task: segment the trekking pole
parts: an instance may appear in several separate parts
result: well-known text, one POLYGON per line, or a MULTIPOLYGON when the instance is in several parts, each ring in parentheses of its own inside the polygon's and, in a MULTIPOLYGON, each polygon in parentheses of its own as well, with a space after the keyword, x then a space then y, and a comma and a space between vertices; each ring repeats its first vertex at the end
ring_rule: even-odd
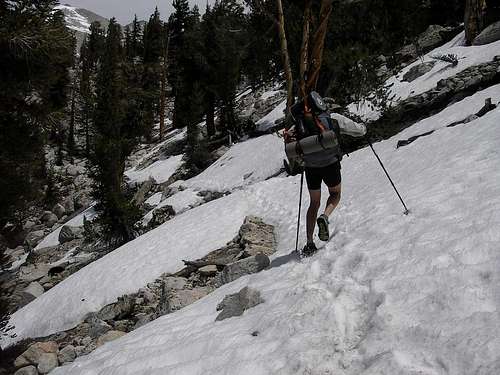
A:
POLYGON ((299 204, 298 217, 297 226, 296 241, 296 245, 295 252, 298 252, 299 236, 300 226, 301 216, 302 198, 303 192, 304 172, 302 172, 301 175, 300 189, 299 204))
POLYGON ((404 214, 404 215, 408 215, 409 214, 409 210, 406 205, 396 187, 385 167, 380 158, 376 152, 372 144, 368 138, 366 138, 369 145, 374 154, 382 167, 391 184, 399 198, 405 209, 404 214))

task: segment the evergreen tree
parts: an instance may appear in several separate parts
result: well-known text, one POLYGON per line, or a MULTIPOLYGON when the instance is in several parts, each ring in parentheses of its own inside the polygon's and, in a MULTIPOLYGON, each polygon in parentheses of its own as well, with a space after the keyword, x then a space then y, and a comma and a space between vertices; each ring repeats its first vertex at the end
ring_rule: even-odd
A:
POLYGON ((0 176, 0 189, 2 193, 0 197, 0 227, 11 218, 15 211, 33 199, 40 198, 41 188, 46 180, 45 163, 43 149, 45 132, 57 125, 66 104, 69 79, 68 70, 73 65, 73 51, 74 41, 72 35, 67 31, 62 13, 53 11, 56 2, 48 0, 37 1, 25 0, 16 2, 6 1, 0 3, 0 176))
POLYGON ((123 179, 126 159, 132 151, 138 134, 137 124, 130 121, 129 110, 130 101, 128 97, 130 93, 127 89, 123 72, 125 56, 121 43, 121 35, 120 26, 116 23, 115 19, 111 19, 108 29, 104 53, 98 72, 97 83, 97 103, 94 118, 96 137, 94 152, 92 159, 94 166, 92 173, 95 180, 94 197, 98 201, 97 208, 99 215, 99 219, 104 229, 106 239, 117 246, 131 240, 135 237, 135 224, 138 218, 138 210, 128 200, 123 189, 123 179))

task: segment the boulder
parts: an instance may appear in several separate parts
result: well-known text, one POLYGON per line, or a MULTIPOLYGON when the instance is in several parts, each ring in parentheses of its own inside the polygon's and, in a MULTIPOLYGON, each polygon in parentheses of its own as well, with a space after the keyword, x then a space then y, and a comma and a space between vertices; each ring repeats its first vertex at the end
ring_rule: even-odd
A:
POLYGON ((27 231, 31 230, 36 224, 37 223, 33 220, 27 220, 23 226, 23 229, 27 231))
POLYGON ((96 347, 99 347, 107 343, 115 340, 126 335, 126 333, 119 331, 110 331, 108 332, 97 339, 96 347))
POLYGON ((477 46, 482 45, 489 44, 497 41, 500 40, 500 21, 497 22, 492 24, 487 27, 474 39, 473 44, 473 45, 477 46))
POLYGON ((59 240, 60 244, 63 244, 83 237, 83 232, 84 232, 83 228, 74 226, 64 225, 61 229, 60 233, 59 234, 59 240))
POLYGON ((48 272, 51 267, 50 265, 42 263, 35 265, 31 264, 20 268, 19 277, 22 281, 30 282, 39 280, 48 275, 48 272))
POLYGON ((151 221, 149 223, 149 227, 151 228, 155 228, 161 225, 171 219, 176 214, 175 211, 172 206, 168 205, 167 206, 161 207, 154 210, 153 212, 151 221))
MULTIPOLYGON (((90 336, 89 339, 98 337, 106 333, 112 329, 113 328, 101 319, 95 313, 91 313, 86 317, 85 321, 89 326, 88 331, 90 336)), ((82 343, 83 344, 83 340, 82 343)))
POLYGON ((40 296, 44 293, 44 290, 43 286, 39 283, 35 281, 36 282, 31 282, 28 287, 24 289, 24 292, 31 295, 35 298, 36 298, 40 296))
POLYGON ((191 289, 185 289, 179 290, 174 293, 170 293, 168 302, 169 304, 170 311, 175 311, 192 304, 193 303, 209 294, 213 289, 209 287, 199 287, 191 289))
POLYGON ((201 267, 198 271, 202 276, 209 277, 215 276, 217 273, 217 266, 215 265, 206 265, 208 266, 201 267))
POLYGON ((56 353, 43 353, 40 357, 37 369, 40 374, 47 374, 55 368, 58 367, 58 357, 56 353))
POLYGON ((69 345, 60 350, 60 351, 58 355, 58 359, 59 363, 63 364, 73 362, 76 358, 76 350, 74 346, 73 345, 69 345))
POLYGON ((219 321, 233 317, 240 316, 244 313, 244 311, 256 306, 264 302, 261 296, 259 291, 252 289, 248 287, 245 287, 237 293, 231 295, 227 295, 223 300, 217 307, 217 311, 221 311, 217 317, 216 316, 216 321, 219 321))
MULTIPOLYGON (((52 340, 47 342, 39 342, 32 345, 16 359, 14 364, 16 368, 24 367, 30 364, 33 365, 38 365, 40 362, 43 355, 47 354, 51 354, 56 355, 56 359, 57 361, 58 344, 52 340)), ((44 359, 47 360, 47 358, 44 359)))
POLYGON ((134 304, 134 299, 126 295, 118 298, 118 302, 107 305, 100 310, 97 314, 98 318, 105 321, 121 319, 131 314, 133 310, 134 304))
POLYGON ((66 214, 66 210, 64 206, 58 203, 52 209, 52 213, 54 213, 58 218, 59 219, 63 217, 66 214))
POLYGON ((267 255, 261 254, 257 254, 257 255, 249 257, 227 265, 223 270, 223 271, 216 276, 215 283, 218 286, 224 285, 237 279, 245 275, 256 273, 260 272, 266 268, 270 265, 270 261, 267 255))
POLYGON ((163 280, 165 284, 165 288, 168 290, 179 290, 184 289, 187 283, 187 279, 182 277, 167 277, 163 280))
POLYGON ((40 217, 40 221, 44 223, 47 227, 51 227, 56 223, 58 222, 58 217, 53 213, 49 211, 45 211, 43 215, 40 217))
POLYGON ((411 68, 403 77, 403 81, 408 82, 412 82, 418 78, 422 76, 432 70, 436 63, 435 61, 430 61, 432 62, 428 62, 420 64, 419 64, 411 68))
POLYGON ((151 314, 147 314, 141 313, 136 316, 137 321, 134 327, 134 329, 136 329, 152 321, 153 320, 153 316, 151 314))
POLYGON ((31 366, 24 367, 15 372, 14 375, 37 375, 39 374, 35 366, 29 365, 31 366))
POLYGON ((69 197, 65 199, 62 204, 64 207, 66 213, 69 214, 73 213, 75 211, 75 207, 74 202, 72 197, 69 197))
POLYGON ((418 46, 424 53, 433 49, 439 46, 444 43, 443 33, 444 33, 448 30, 444 27, 439 25, 430 25, 425 32, 419 35, 418 40, 418 46))
POLYGON ((66 169, 66 173, 71 176, 75 177, 85 173, 86 172, 85 167, 81 166, 73 165, 69 165, 66 169))
POLYGON ((25 241, 27 245, 31 248, 33 248, 37 246, 45 236, 45 232, 42 230, 35 230, 37 231, 30 232, 26 237, 25 241))
POLYGON ((274 233, 274 226, 264 223, 263 220, 257 217, 249 216, 245 220, 239 232, 240 239, 239 241, 241 245, 243 245, 246 253, 252 256, 260 253, 268 256, 273 254, 276 250, 276 243, 274 233))

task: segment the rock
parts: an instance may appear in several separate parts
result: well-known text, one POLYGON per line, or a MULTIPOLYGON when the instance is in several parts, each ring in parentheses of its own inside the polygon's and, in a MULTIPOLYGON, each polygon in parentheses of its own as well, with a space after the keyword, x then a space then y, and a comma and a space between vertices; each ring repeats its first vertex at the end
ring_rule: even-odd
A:
POLYGON ((30 264, 31 265, 21 267, 19 273, 19 278, 23 281, 30 282, 39 280, 48 275, 48 272, 51 267, 50 265, 42 263, 34 265, 30 264))
POLYGON ((24 367, 15 372, 14 375, 37 375, 39 374, 36 368, 36 367, 29 365, 31 366, 24 367))
POLYGON ((153 319, 152 315, 151 314, 147 314, 141 313, 136 316, 137 321, 134 327, 134 329, 136 329, 152 321, 153 319))
MULTIPOLYGON (((100 336, 106 333, 112 329, 113 328, 101 319, 95 313, 91 313, 86 317, 85 322, 89 324, 89 328, 88 333, 89 331, 90 338, 95 338, 100 336)), ((89 345, 86 343, 84 344, 83 340, 82 339, 82 344, 86 345, 89 345)))
POLYGON ((53 213, 49 211, 45 211, 43 215, 40 217, 40 221, 46 225, 47 227, 51 227, 58 222, 58 217, 53 213))
POLYGON ((74 226, 64 225, 61 229, 60 233, 59 234, 59 240, 60 244, 63 244, 83 237, 83 228, 74 226))
POLYGON ((168 290, 175 290, 173 291, 184 289, 187 283, 187 279, 186 279, 182 277, 168 277, 163 280, 165 283, 165 288, 168 290))
POLYGON ((433 49, 439 46, 444 43, 444 39, 442 34, 446 32, 447 29, 439 25, 430 25, 425 32, 418 36, 418 46, 424 53, 433 49))
POLYGON ((56 353, 45 353, 41 355, 37 368, 37 369, 40 374, 47 374, 55 368, 58 367, 58 357, 56 353))
POLYGON ((16 224, 8 223, 1 229, 0 234, 6 245, 10 248, 15 248, 22 245, 25 241, 27 233, 23 228, 23 227, 20 223, 16 224))
POLYGON ((169 306, 171 311, 175 311, 183 308, 190 305, 200 299, 204 297, 214 290, 210 287, 195 287, 197 288, 179 290, 169 295, 169 306))
POLYGON ((155 294, 149 289, 147 288, 141 288, 140 290, 139 288, 138 295, 142 298, 143 298, 146 304, 150 304, 155 302, 156 300, 155 294))
POLYGON ((121 319, 131 314, 133 310, 134 303, 134 299, 126 295, 118 298, 118 302, 107 305, 100 310, 97 315, 98 318, 105 321, 112 320, 116 320, 121 319))
POLYGON ((38 365, 41 359, 44 354, 51 354, 56 355, 56 361, 58 356, 56 354, 58 350, 58 344, 52 340, 47 342, 39 342, 32 345, 15 360, 15 367, 18 368, 26 366, 30 364, 34 365, 38 365))
POLYGON ((52 209, 52 213, 54 213, 58 218, 59 219, 63 217, 66 214, 66 210, 64 206, 58 203, 52 209))
POLYGON ((135 205, 140 206, 144 203, 146 199, 146 195, 150 192, 152 188, 156 183, 154 179, 150 178, 142 184, 138 191, 135 194, 132 200, 132 201, 135 205))
POLYGON ((85 350, 85 346, 80 345, 75 347, 76 357, 79 357, 83 355, 85 350))
POLYGON ((75 195, 74 200, 74 205, 75 209, 81 209, 90 206, 90 205, 92 201, 87 192, 83 191, 75 195))
POLYGON ((75 177, 85 173, 86 171, 84 167, 75 165, 69 165, 66 170, 66 173, 71 176, 75 177))
POLYGON ((150 222, 149 223, 149 227, 151 228, 155 228, 161 225, 172 218, 176 214, 175 211, 172 206, 168 205, 163 207, 155 209, 153 212, 152 218, 150 222))
POLYGON ((264 301, 260 295, 260 292, 252 289, 248 287, 245 287, 237 293, 231 295, 227 295, 223 300, 217 307, 217 311, 221 311, 217 317, 215 321, 219 321, 233 317, 240 316, 244 313, 245 310, 249 309, 258 305, 264 302, 264 301))
POLYGON ((96 347, 99 347, 107 343, 115 340, 126 335, 126 333, 119 331, 110 331, 108 332, 97 339, 96 347))
POLYGON ((45 232, 42 230, 38 230, 36 231, 30 232, 26 237, 25 241, 27 245, 31 248, 33 248, 37 246, 45 236, 45 232))
POLYGON ((200 275, 207 277, 211 277, 216 275, 218 270, 216 265, 208 265, 206 266, 202 267, 197 271, 201 274, 200 275))
POLYGON ((114 330, 116 330, 124 332, 129 332, 131 327, 135 326, 134 325, 130 320, 119 320, 114 323, 114 330))
POLYGON ((31 282, 28 287, 24 289, 24 292, 29 294, 36 298, 40 296, 44 293, 44 289, 42 285, 39 283, 35 281, 36 282, 31 282))
POLYGON ((422 76, 432 70, 436 63, 435 61, 430 61, 432 62, 428 62, 417 65, 411 68, 403 77, 403 81, 408 82, 412 82, 418 78, 422 76))
POLYGON ((270 265, 270 261, 268 256, 261 254, 257 254, 257 255, 247 258, 241 260, 227 265, 223 270, 223 271, 216 276, 215 283, 218 286, 224 285, 237 279, 245 275, 256 273, 262 271, 270 265))
POLYGON ((245 220, 239 232, 240 240, 240 244, 244 246, 245 252, 249 255, 256 255, 260 253, 268 256, 273 254, 276 250, 276 243, 274 233, 274 227, 263 222, 263 220, 257 217, 249 216, 245 220))
POLYGON ((62 364, 73 362, 76 358, 76 356, 77 356, 75 347, 73 345, 69 345, 60 350, 60 351, 58 355, 58 361, 62 364))
POLYGON ((73 199, 70 196, 63 201, 63 205, 66 213, 69 214, 73 213, 75 211, 75 207, 73 199))
POLYGON ((495 42, 499 40, 500 40, 500 21, 497 22, 492 24, 487 27, 474 39, 473 44, 474 45, 476 46, 483 45, 495 42))
POLYGON ((36 224, 33 220, 27 220, 23 226, 23 229, 27 231, 31 230, 36 224))

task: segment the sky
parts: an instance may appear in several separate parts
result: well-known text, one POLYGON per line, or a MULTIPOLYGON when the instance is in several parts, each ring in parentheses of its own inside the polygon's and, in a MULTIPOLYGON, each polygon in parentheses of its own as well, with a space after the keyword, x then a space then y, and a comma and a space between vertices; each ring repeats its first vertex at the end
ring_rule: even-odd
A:
MULTIPOLYGON (((68 4, 80 8, 84 8, 107 18, 115 17, 121 25, 125 25, 131 23, 136 13, 140 20, 147 20, 157 6, 160 11, 162 18, 165 20, 172 11, 172 0, 165 0, 161 1, 155 0, 60 0, 60 4, 68 4)), ((189 0, 190 5, 198 4, 202 13, 205 8, 207 0, 189 0)), ((211 4, 213 0, 208 0, 211 4)))

